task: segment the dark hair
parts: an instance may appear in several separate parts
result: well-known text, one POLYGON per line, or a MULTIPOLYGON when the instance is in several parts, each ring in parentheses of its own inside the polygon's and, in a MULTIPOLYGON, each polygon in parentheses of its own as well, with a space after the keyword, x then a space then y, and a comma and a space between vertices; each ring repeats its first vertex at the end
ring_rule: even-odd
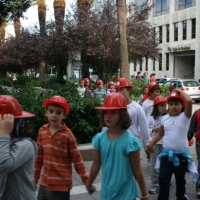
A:
MULTIPOLYGON (((132 123, 129 115, 127 111, 127 109, 120 109, 119 112, 119 116, 120 114, 118 125, 123 129, 128 129, 130 127, 131 123, 132 123)), ((102 127, 108 126, 105 124, 104 118, 105 110, 102 110, 100 116, 100 122, 102 127)))
POLYGON ((160 90, 161 92, 161 90, 160 86, 155 86, 149 91, 152 93, 156 90, 160 90))
POLYGON ((30 137, 34 135, 35 133, 35 131, 32 125, 31 119, 33 118, 21 118, 19 119, 15 119, 14 127, 11 134, 11 138, 17 138, 30 137))
POLYGON ((174 102, 179 102, 183 105, 183 109, 182 107, 181 112, 183 112, 185 108, 185 107, 182 100, 177 98, 172 98, 168 101, 168 105, 171 101, 174 102))
MULTIPOLYGON (((156 120, 160 115, 159 116, 159 112, 158 108, 159 104, 156 104, 153 108, 153 110, 151 116, 153 116, 154 120, 156 120)), ((166 113, 163 114, 163 115, 164 116, 166 113)))
POLYGON ((168 89, 169 89, 170 92, 173 92, 171 91, 175 89, 175 85, 174 84, 170 84, 168 89))
POLYGON ((46 108, 45 109, 46 112, 49 106, 53 106, 62 108, 64 110, 64 114, 66 114, 66 112, 65 108, 57 104, 56 104, 50 103, 52 104, 47 104, 46 108))

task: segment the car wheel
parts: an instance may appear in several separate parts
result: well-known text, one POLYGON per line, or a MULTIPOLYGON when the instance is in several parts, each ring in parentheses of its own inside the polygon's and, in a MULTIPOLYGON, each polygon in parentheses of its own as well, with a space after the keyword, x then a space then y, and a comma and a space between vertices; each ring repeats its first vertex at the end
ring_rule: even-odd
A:
POLYGON ((200 101, 200 100, 194 100, 195 103, 199 103, 200 101))

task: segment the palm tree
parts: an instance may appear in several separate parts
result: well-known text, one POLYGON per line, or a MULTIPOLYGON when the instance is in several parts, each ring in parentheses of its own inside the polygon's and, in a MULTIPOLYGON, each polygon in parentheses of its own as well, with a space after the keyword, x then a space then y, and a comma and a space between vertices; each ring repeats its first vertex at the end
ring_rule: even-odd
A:
POLYGON ((0 45, 4 43, 5 41, 5 32, 6 22, 5 22, 1 24, 0 27, 0 45))
MULTIPOLYGON (((38 16, 40 28, 40 35, 43 36, 45 35, 45 31, 46 17, 46 8, 45 1, 43 0, 37 0, 38 8, 38 16)), ((41 80, 45 78, 45 61, 42 60, 39 65, 39 75, 40 73, 39 79, 41 80)))
POLYGON ((125 77, 129 79, 130 77, 130 71, 128 57, 127 37, 126 30, 126 23, 127 17, 126 19, 127 14, 126 5, 126 0, 117 0, 117 13, 118 19, 119 35, 119 39, 120 45, 119 43, 120 53, 120 58, 121 62, 120 69, 120 75, 121 77, 125 77))
POLYGON ((58 33, 62 32, 63 27, 64 23, 65 12, 65 8, 66 4, 65 5, 65 0, 54 0, 53 4, 54 8, 54 12, 55 18, 56 28, 58 33))
POLYGON ((40 34, 43 35, 45 34, 45 30, 46 16, 46 8, 45 1, 43 0, 39 0, 37 1, 38 7, 38 16, 40 28, 40 34))

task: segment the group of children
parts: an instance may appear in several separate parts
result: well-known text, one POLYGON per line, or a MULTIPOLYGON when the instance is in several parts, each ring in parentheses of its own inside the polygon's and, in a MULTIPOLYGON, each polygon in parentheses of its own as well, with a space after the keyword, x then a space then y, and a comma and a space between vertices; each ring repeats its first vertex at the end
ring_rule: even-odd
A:
POLYGON ((82 79, 79 82, 79 87, 78 85, 77 90, 80 96, 83 97, 89 97, 93 98, 95 97, 100 99, 102 105, 107 95, 112 93, 116 91, 115 88, 115 83, 113 81, 109 81, 107 85, 107 90, 104 89, 104 83, 101 79, 97 80, 97 81, 94 88, 93 89, 90 85, 90 80, 88 78, 82 79))
MULTIPOLYGON (((101 200, 134 200, 138 197, 143 200, 149 200, 149 193, 146 186, 140 162, 140 150, 142 146, 139 133, 141 133, 146 149, 151 155, 151 175, 152 185, 159 188, 158 200, 169 200, 169 189, 172 173, 174 173, 176 180, 176 195, 178 200, 187 200, 185 185, 186 185, 185 174, 187 170, 188 164, 192 160, 189 154, 188 145, 188 139, 192 138, 195 132, 196 122, 195 116, 187 137, 187 128, 189 125, 192 112, 192 100, 187 94, 180 90, 176 89, 172 91, 166 100, 160 94, 160 87, 156 84, 152 84, 148 87, 148 91, 143 99, 142 107, 136 102, 131 100, 130 95, 134 87, 127 78, 119 78, 115 87, 117 91, 107 95, 102 105, 95 108, 101 111, 100 121, 103 128, 101 132, 95 135, 91 141, 95 149, 93 162, 90 170, 90 174, 88 174, 81 156, 78 150, 75 138, 71 131, 63 121, 69 113, 70 107, 65 98, 60 96, 54 96, 43 101, 44 113, 49 122, 40 128, 37 139, 37 143, 30 139, 32 129, 28 119, 34 117, 34 114, 22 110, 21 106, 14 97, 7 95, 0 95, 0 196, 0 200, 12 199, 29 200, 65 200, 70 199, 70 191, 72 188, 72 164, 91 195, 96 190, 93 183, 101 167, 102 170, 101 200), (158 157, 160 161, 160 173, 155 170, 155 163, 158 157), (136 184, 138 183, 140 190, 140 196, 136 184), (35 192, 37 187, 39 187, 37 197, 35 192), (166 111, 166 104, 168 104, 168 111, 166 111)), ((200 138, 197 144, 197 149, 200 145, 200 138)), ((199 191, 200 187, 198 184, 197 188, 199 191)))

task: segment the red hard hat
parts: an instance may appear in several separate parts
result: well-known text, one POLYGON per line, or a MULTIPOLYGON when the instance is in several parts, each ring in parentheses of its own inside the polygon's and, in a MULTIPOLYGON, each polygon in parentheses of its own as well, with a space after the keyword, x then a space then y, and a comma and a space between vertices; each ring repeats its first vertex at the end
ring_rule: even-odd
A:
POLYGON ((127 106, 126 101, 124 97, 121 93, 113 93, 109 94, 106 98, 102 107, 95 107, 96 109, 101 110, 110 110, 123 109, 127 109, 127 106))
POLYGON ((167 97, 166 101, 167 103, 171 100, 169 99, 178 99, 182 101, 185 106, 185 102, 186 103, 184 100, 176 90, 172 90, 172 91, 168 97, 167 97))
POLYGON ((69 113, 70 107, 71 106, 67 103, 65 98, 60 96, 54 96, 49 99, 45 99, 43 102, 45 108, 50 104, 54 104, 58 105, 62 107, 66 110, 66 113, 69 113))
POLYGON ((125 88, 126 87, 132 88, 136 87, 132 85, 130 81, 126 78, 118 78, 116 85, 116 89, 119 88, 125 88))
POLYGON ((148 90, 147 94, 143 97, 142 102, 143 102, 150 97, 150 93, 152 88, 156 86, 158 86, 160 85, 155 82, 153 82, 148 85, 148 90))
POLYGON ((96 84, 97 88, 99 85, 99 84, 103 84, 103 81, 99 79, 96 84))
POLYGON ((188 140, 188 146, 192 146, 194 142, 192 138, 189 142, 188 140))
POLYGON ((110 85, 114 85, 114 82, 113 81, 109 81, 108 84, 108 88, 110 85))
POLYGON ((162 96, 158 95, 160 96, 158 96, 154 99, 154 103, 153 106, 154 106, 160 103, 166 103, 166 99, 162 96))
POLYGON ((9 95, 0 95, 0 113, 3 117, 4 114, 10 114, 14 115, 14 118, 28 118, 36 116, 34 114, 29 112, 23 111, 18 101, 13 97, 9 95))
POLYGON ((85 78, 84 81, 84 83, 89 83, 91 81, 87 78, 85 78))

